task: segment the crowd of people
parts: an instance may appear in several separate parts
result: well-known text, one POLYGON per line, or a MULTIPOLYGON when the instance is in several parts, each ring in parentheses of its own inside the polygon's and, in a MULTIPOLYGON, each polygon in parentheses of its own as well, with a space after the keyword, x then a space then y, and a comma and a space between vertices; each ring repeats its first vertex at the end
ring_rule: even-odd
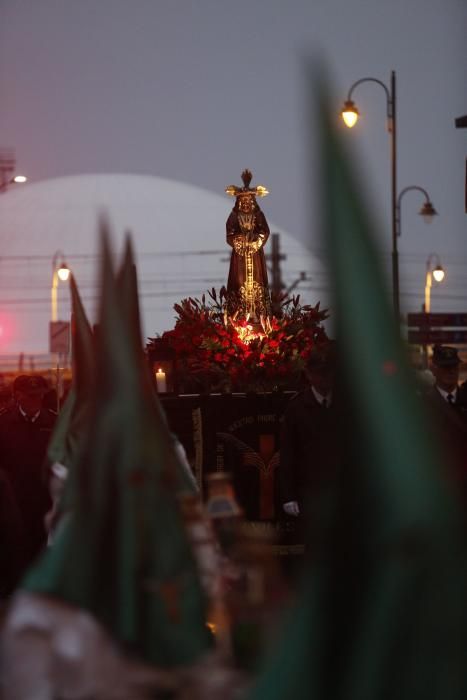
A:
MULTIPOLYGON (((0 410, 0 597, 5 599, 12 593, 24 573, 46 545, 53 509, 55 475, 47 458, 47 447, 58 415, 50 406, 51 389, 44 377, 21 375, 14 380, 11 393, 0 410)), ((291 399, 283 415, 279 475, 279 488, 284 517, 303 523, 312 518, 316 502, 324 484, 335 476, 347 448, 342 426, 346 424, 345 395, 338 383, 336 343, 330 342, 312 351, 304 372, 308 387, 291 399)), ((459 383, 460 360, 456 347, 434 346, 431 367, 431 381, 419 385, 420 398, 425 410, 427 431, 437 433, 443 454, 443 466, 461 498, 467 495, 467 382, 459 383)))
POLYGON ((46 398, 50 391, 47 381, 40 375, 19 375, 13 382, 10 400, 0 409, 0 472, 1 504, 0 508, 2 545, 0 549, 1 565, 0 591, 3 598, 13 591, 23 574, 44 547, 47 539, 44 518, 50 506, 46 453, 57 415, 53 409, 47 407, 48 402, 46 398))
MULTIPOLYGON (((293 398, 285 410, 281 440, 280 479, 280 489, 283 511, 289 517, 298 518, 304 523, 304 516, 313 518, 324 485, 336 476, 338 466, 345 461, 351 440, 348 434, 352 421, 349 412, 353 408, 346 404, 345 388, 339 386, 335 343, 331 342, 311 352, 305 372, 308 387, 293 398)), ((423 374, 423 380, 414 382, 414 388, 420 399, 420 410, 423 417, 427 437, 434 437, 440 451, 442 474, 454 485, 456 493, 461 499, 467 497, 467 381, 460 383, 460 370, 461 362, 457 348, 435 344, 431 361, 430 372, 423 374)), ((395 434, 395 440, 404 438, 395 434)))

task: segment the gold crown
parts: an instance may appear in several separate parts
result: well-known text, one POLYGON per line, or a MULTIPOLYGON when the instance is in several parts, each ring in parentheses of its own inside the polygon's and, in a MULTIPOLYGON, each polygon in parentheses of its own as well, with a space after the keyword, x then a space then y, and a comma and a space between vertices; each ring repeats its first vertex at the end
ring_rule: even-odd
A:
POLYGON ((263 197, 270 193, 264 185, 259 185, 253 188, 249 187, 252 177, 252 173, 246 168, 242 173, 241 177, 244 184, 243 188, 235 185, 230 185, 224 189, 227 195, 238 197, 249 195, 263 197))

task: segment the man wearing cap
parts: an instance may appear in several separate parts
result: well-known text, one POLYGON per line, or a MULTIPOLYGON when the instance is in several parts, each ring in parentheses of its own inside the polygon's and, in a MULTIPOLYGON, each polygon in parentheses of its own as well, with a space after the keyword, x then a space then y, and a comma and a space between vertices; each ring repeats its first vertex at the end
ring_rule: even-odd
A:
POLYGON ((433 349, 432 364, 431 371, 435 378, 434 390, 432 398, 446 402, 456 411, 460 414, 464 414, 465 407, 458 384, 459 382, 459 368, 460 362, 457 349, 453 347, 440 345, 435 345, 433 349))
POLYGON ((8 477, 23 522, 24 540, 22 556, 24 569, 29 565, 44 545, 46 537, 44 525, 44 516, 49 506, 49 499, 45 469, 45 459, 47 447, 55 421, 56 415, 52 410, 43 408, 42 403, 48 388, 46 380, 40 376, 21 375, 16 378, 13 384, 13 405, 0 413, 0 467, 8 477))
POLYGON ((457 349, 451 346, 435 345, 433 351, 431 370, 436 382, 425 395, 432 418, 434 430, 439 436, 445 455, 453 470, 456 479, 460 479, 463 484, 461 488, 467 492, 467 405, 458 385, 459 381, 459 368, 460 362, 457 349))
POLYGON ((311 351, 304 374, 310 386, 291 400, 285 411, 281 439, 279 478, 279 488, 283 511, 290 516, 301 516, 305 507, 309 507, 311 499, 318 491, 323 481, 334 474, 338 458, 338 450, 336 444, 336 433, 337 415, 334 392, 335 374, 335 351, 333 342, 329 342, 311 351))

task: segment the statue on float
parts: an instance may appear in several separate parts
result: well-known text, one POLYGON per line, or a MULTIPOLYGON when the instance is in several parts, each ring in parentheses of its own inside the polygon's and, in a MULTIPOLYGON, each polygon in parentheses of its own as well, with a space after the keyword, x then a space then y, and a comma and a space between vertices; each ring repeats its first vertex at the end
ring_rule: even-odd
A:
POLYGON ((227 287, 229 315, 236 318, 246 318, 251 324, 262 324, 272 315, 266 264, 263 248, 267 241, 270 233, 266 219, 255 198, 268 195, 268 190, 262 185, 250 188, 252 173, 247 168, 242 174, 243 187, 231 185, 224 189, 226 193, 237 198, 226 224, 226 240, 232 249, 227 287))

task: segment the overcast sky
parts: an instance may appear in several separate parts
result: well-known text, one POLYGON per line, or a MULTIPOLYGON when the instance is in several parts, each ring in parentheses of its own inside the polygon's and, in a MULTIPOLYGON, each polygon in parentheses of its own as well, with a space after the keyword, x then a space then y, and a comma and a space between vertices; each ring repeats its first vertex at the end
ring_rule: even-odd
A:
MULTIPOLYGON (((255 183, 265 184, 271 192, 263 209, 278 225, 317 251, 321 244, 314 219, 308 214, 315 198, 313 183, 306 182, 306 135, 314 126, 305 112, 303 56, 319 53, 330 69, 337 114, 352 82, 369 75, 388 84, 392 68, 397 72, 398 102, 398 189, 415 184, 427 189, 440 216, 428 229, 417 214, 423 199, 413 191, 403 198, 400 249, 402 309, 420 309, 426 259, 431 252, 438 253, 448 273, 445 285, 433 293, 433 310, 467 309, 467 257, 464 201, 466 130, 455 129, 454 118, 467 113, 466 58, 467 2, 459 0, 221 0, 0 0, 0 147, 15 147, 19 169, 35 181, 81 173, 127 173, 159 175, 222 193, 226 184, 240 184, 240 173, 246 166, 253 170, 255 183)), ((391 245, 389 140, 386 130, 386 104, 384 92, 377 84, 362 84, 353 95, 364 117, 354 130, 344 133, 356 145, 367 173, 368 196, 381 223, 380 246, 388 260, 391 245)), ((219 229, 220 242, 224 240, 224 220, 219 229)), ((231 202, 226 202, 226 218, 231 202)))

